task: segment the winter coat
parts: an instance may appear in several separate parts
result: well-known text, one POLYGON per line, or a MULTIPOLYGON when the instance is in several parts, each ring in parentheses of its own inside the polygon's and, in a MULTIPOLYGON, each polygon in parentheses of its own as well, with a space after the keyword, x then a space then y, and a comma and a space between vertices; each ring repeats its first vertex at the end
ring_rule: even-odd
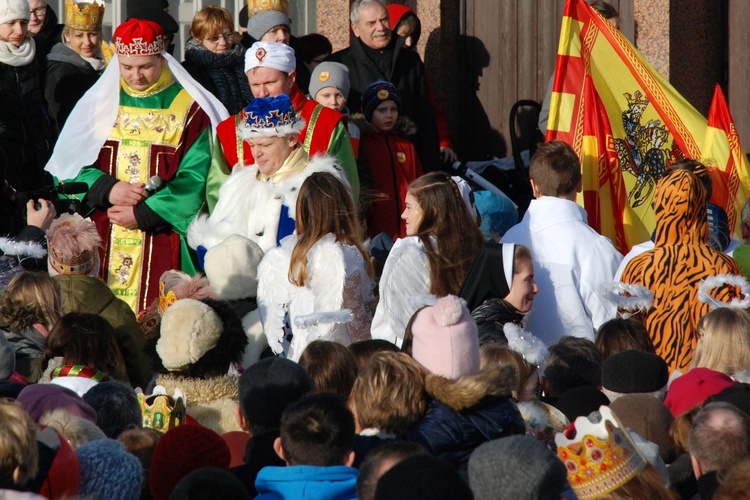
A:
POLYGON ((47 72, 45 86, 45 96, 51 116, 57 125, 58 130, 62 128, 68 116, 77 102, 98 79, 101 73, 95 69, 92 65, 71 48, 62 43, 59 43, 52 48, 47 60, 47 72))
POLYGON ((433 454, 450 462, 457 468, 460 475, 466 479, 469 458, 474 449, 485 442, 512 435, 525 433, 525 425, 519 410, 510 398, 511 388, 508 384, 512 378, 509 367, 484 369, 476 374, 454 381, 432 374, 426 377, 426 390, 433 399, 429 405, 425 416, 407 432, 406 439, 423 445, 433 454))
POLYGON ((286 464, 276 453, 273 447, 274 442, 279 436, 279 431, 262 434, 259 436, 252 436, 247 443, 242 465, 230 468, 231 473, 244 484, 250 494, 250 498, 257 496, 257 492, 255 488, 255 481, 258 474, 263 467, 272 466, 282 467, 286 464))
POLYGON ((504 333, 503 328, 506 323, 513 323, 520 327, 524 316, 516 309, 512 305, 501 299, 489 299, 471 311, 471 315, 477 325, 480 346, 494 341, 507 342, 506 336, 504 333))
POLYGON ((0 330, 14 350, 16 358, 16 366, 15 371, 28 379, 30 383, 35 383, 41 378, 43 371, 41 364, 41 359, 43 354, 46 337, 35 326, 31 326, 20 330, 13 330, 8 327, 2 327, 0 330))
POLYGON ((72 312, 95 314, 99 315, 108 321, 114 328, 118 345, 122 353, 130 382, 135 387, 146 387, 152 375, 151 364, 149 358, 143 351, 144 340, 142 331, 137 322, 134 314, 127 304, 115 296, 109 288, 99 279, 83 275, 58 275, 54 278, 60 286, 65 314, 72 312))
POLYGON ((261 470, 256 479, 256 488, 259 494, 256 498, 266 500, 277 499, 314 500, 353 500, 357 498, 355 486, 358 470, 351 467, 342 466, 330 466, 326 467, 301 465, 283 467, 267 467, 261 470))
POLYGON ((377 80, 388 80, 399 89, 401 96, 400 113, 416 122, 418 131, 415 143, 420 159, 425 171, 437 170, 441 164, 439 148, 440 148, 435 114, 429 101, 425 68, 418 53, 404 46, 405 38, 393 35, 389 44, 381 57, 390 57, 390 71, 383 72, 373 60, 377 53, 363 44, 359 38, 355 38, 349 47, 333 54, 330 60, 342 63, 348 67, 351 87, 347 101, 348 107, 355 112, 361 109, 361 100, 363 92, 370 83, 377 80))

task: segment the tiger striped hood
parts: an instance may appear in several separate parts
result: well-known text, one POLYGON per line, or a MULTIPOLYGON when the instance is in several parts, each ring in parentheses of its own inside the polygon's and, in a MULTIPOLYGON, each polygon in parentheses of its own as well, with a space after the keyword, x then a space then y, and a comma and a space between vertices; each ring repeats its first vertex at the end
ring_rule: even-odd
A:
POLYGON ((709 245, 709 230, 707 216, 707 208, 706 191, 700 180, 700 175, 709 175, 705 169, 694 174, 688 171, 679 169, 670 171, 659 181, 654 198, 654 210, 656 222, 654 243, 656 247, 664 246, 683 245, 709 245))

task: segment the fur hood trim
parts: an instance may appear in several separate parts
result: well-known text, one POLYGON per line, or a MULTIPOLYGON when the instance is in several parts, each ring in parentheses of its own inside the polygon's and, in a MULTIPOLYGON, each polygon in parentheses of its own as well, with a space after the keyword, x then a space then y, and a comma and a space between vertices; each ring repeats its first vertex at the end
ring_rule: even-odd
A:
POLYGON ((187 405, 211 403, 223 399, 230 399, 234 401, 238 401, 238 376, 229 374, 201 379, 189 377, 183 377, 179 375, 170 373, 166 374, 159 374, 156 379, 156 385, 163 385, 167 394, 173 394, 176 388, 181 390, 185 398, 187 405))
POLYGON ((496 367, 485 367, 474 375, 464 377, 456 381, 452 381, 444 377, 432 374, 426 375, 426 391, 432 398, 445 404, 457 411, 463 410, 474 406, 483 398, 487 396, 510 396, 512 388, 510 383, 513 379, 513 371, 510 366, 496 367))
MULTIPOLYGON (((392 131, 409 138, 414 138, 417 134, 417 128, 416 123, 406 116, 400 115, 392 131)), ((370 123, 366 119, 363 113, 357 113, 350 116, 350 120, 356 124, 363 133, 374 134, 381 133, 370 123)))
POLYGON ((40 243, 33 241, 18 241, 5 237, 0 237, 0 250, 6 255, 12 255, 22 257, 31 257, 36 259, 40 259, 46 256, 47 250, 40 243))

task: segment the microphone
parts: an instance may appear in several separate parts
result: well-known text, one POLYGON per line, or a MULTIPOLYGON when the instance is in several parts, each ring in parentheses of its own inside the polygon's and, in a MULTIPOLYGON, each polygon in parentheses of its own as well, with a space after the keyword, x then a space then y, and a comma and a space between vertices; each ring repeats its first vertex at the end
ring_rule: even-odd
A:
POLYGON ((164 183, 161 177, 157 176, 153 176, 148 179, 143 188, 151 194, 153 194, 161 188, 163 187, 164 183))
POLYGON ((85 182, 72 182, 74 183, 61 184, 53 188, 53 192, 59 194, 75 194, 87 192, 89 188, 85 182))

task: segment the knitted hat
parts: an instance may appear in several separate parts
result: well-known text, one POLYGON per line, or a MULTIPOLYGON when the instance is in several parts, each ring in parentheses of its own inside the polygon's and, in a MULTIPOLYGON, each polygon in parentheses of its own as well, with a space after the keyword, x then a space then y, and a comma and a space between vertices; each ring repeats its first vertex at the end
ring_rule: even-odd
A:
POLYGON ((156 22, 134 18, 131 18, 117 27, 113 36, 115 43, 116 54, 120 57, 140 56, 161 54, 165 48, 165 37, 163 29, 156 22))
POLYGON ((30 8, 27 0, 0 0, 0 24, 19 19, 28 20, 30 19, 30 8))
POLYGON ((666 463, 670 463, 676 457, 672 441, 669 435, 669 428, 674 418, 669 410, 665 405, 650 394, 626 394, 612 402, 609 406, 619 417, 624 426, 631 429, 645 439, 657 445, 659 449, 659 454, 666 463))
POLYGON ((347 100, 350 88, 349 73, 348 67, 341 63, 328 61, 324 61, 314 68, 312 73, 309 88, 309 95, 314 99, 318 92, 322 89, 328 87, 333 87, 339 90, 345 99, 347 100))
POLYGON ((15 371, 16 362, 15 357, 15 351, 4 335, 0 335, 0 380, 6 380, 10 378, 15 371))
POLYGON ((739 383, 723 373, 706 368, 693 368, 686 374, 674 380, 669 387, 664 403, 676 417, 702 403, 709 397, 719 393, 728 387, 739 383))
POLYGON ((230 462, 230 453, 226 444, 217 433, 199 425, 181 425, 170 430, 159 439, 152 456, 148 480, 150 491, 155 500, 167 500, 172 491, 182 478, 192 471, 205 467, 216 467, 227 470, 230 462))
POLYGON ((310 376, 300 365, 290 360, 282 358, 270 357, 257 362, 245 370, 240 377, 239 384, 239 394, 240 404, 244 415, 250 423, 270 427, 279 427, 282 414, 286 407, 312 392, 314 384, 310 376))
POLYGON ((381 477, 377 484, 374 500, 469 500, 473 498, 472 493, 453 465, 442 459, 426 454, 419 454, 405 459, 396 464, 381 477))
POLYGON ((289 17, 289 11, 288 0, 248 0, 248 16, 247 29, 249 34, 256 40, 260 40, 263 35, 273 28, 281 25, 291 27, 291 21, 289 17))
POLYGON ((561 461, 539 440, 526 436, 511 436, 484 443, 475 449, 470 458, 468 466, 469 482, 476 500, 513 499, 545 499, 558 500, 567 481, 566 470, 561 461))
POLYGON ((601 406, 610 404, 609 400, 606 395, 596 388, 591 386, 578 386, 563 393, 558 399, 554 406, 558 409, 572 422, 578 417, 588 415, 592 412, 597 410, 601 406))
POLYGON ((181 479, 172 492, 169 499, 182 499, 215 498, 225 500, 247 500, 250 495, 243 483, 233 474, 226 470, 214 467, 206 467, 191 472, 181 479))
POLYGON ((456 296, 450 295, 439 299, 434 304, 419 311, 412 325, 413 340, 412 349, 413 358, 432 373, 454 380, 477 373, 480 368, 479 345, 476 325, 464 303, 456 296))
POLYGON ((97 416, 95 410, 85 402, 74 392, 61 386, 54 384, 33 384, 24 388, 18 396, 17 401, 36 423, 46 413, 57 408, 63 408, 75 415, 86 419, 96 423, 97 416))
POLYGON ((369 84, 362 95, 362 110, 367 121, 370 122, 374 111, 381 103, 389 100, 394 101, 400 112, 400 107, 401 103, 400 94, 396 86, 389 82, 384 80, 378 80, 369 84))
POLYGON ((204 259, 204 269, 210 283, 223 300, 234 300, 257 296, 258 277, 257 272, 261 260, 264 254, 260 247, 255 242, 241 235, 233 234, 228 237, 222 242, 207 250, 204 259))
POLYGON ((80 446, 76 451, 81 468, 81 488, 80 492, 83 497, 104 498, 115 500, 137 500, 140 496, 140 489, 143 478, 143 469, 138 459, 133 455, 127 452, 123 444, 112 439, 100 439, 80 446))
POLYGON ((99 256, 98 249, 102 244, 102 240, 97 231, 96 225, 91 220, 82 218, 79 214, 64 214, 56 219, 47 231, 48 251, 48 273, 53 276, 61 274, 87 275, 97 277, 99 272, 99 256))
POLYGON ((245 58, 245 64, 244 71, 246 72, 257 67, 263 67, 272 68, 288 74, 296 70, 296 59, 294 49, 282 43, 266 41, 257 41, 246 51, 245 58))
POLYGON ((304 126, 304 120, 297 116, 288 95, 282 94, 276 97, 256 97, 241 112, 241 123, 237 128, 238 134, 246 140, 264 137, 286 137, 299 134, 304 126))
POLYGON ((654 392, 660 390, 667 384, 669 376, 667 363, 659 356, 648 352, 633 349, 620 352, 612 355, 605 360, 602 367, 601 383, 602 387, 611 391, 625 394, 654 392))

